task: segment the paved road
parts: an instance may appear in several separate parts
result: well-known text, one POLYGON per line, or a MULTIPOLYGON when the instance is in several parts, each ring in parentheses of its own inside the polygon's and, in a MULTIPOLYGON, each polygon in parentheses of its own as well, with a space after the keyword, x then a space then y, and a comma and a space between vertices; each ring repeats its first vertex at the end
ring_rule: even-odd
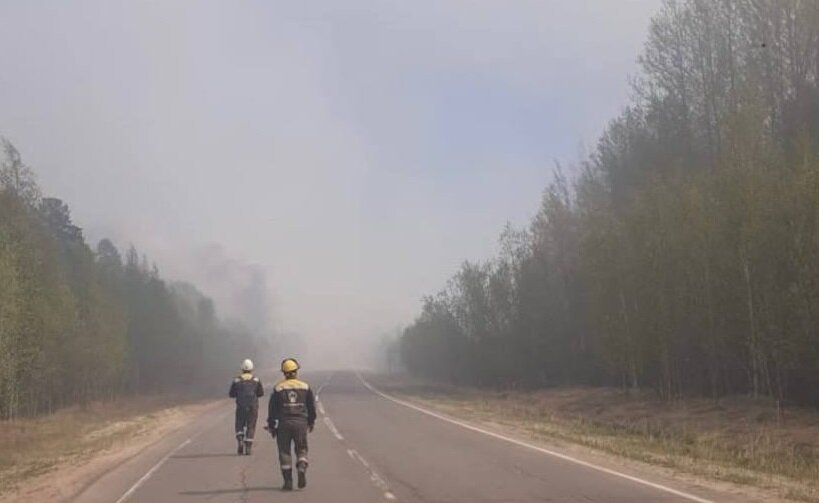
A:
POLYGON ((673 481, 646 477, 609 466, 589 466, 492 435, 398 403, 367 387, 354 372, 307 375, 315 390, 320 388, 320 415, 315 432, 311 436, 311 464, 308 489, 285 494, 279 490, 280 480, 273 441, 261 430, 252 456, 236 456, 232 433, 232 405, 226 400, 225 407, 212 412, 103 476, 76 499, 76 503, 255 502, 465 502, 638 502, 749 501, 745 498, 718 494, 673 481))

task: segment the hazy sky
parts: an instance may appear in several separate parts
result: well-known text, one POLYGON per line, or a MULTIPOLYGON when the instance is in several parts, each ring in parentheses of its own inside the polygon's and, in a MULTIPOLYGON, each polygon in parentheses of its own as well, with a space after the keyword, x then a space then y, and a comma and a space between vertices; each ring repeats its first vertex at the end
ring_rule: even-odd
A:
POLYGON ((606 122, 617 114, 628 98, 627 76, 634 73, 649 19, 660 0, 422 1, 71 1, 0 0, 0 134, 10 138, 37 172, 45 194, 63 198, 91 240, 109 235, 121 248, 131 242, 155 260, 166 277, 191 280, 216 299, 221 312, 328 342, 310 351, 334 353, 360 338, 408 323, 419 310, 421 296, 438 290, 464 259, 487 259, 497 250, 497 236, 507 220, 521 227, 535 212, 556 160, 572 161, 593 144, 606 122))

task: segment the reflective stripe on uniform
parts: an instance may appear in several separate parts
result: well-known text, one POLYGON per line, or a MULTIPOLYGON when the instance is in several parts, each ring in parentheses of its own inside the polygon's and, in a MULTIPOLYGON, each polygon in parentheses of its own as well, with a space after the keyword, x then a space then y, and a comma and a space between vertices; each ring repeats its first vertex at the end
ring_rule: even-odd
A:
POLYGON ((276 384, 275 391, 290 390, 308 390, 309 386, 307 383, 297 379, 285 379, 276 384))

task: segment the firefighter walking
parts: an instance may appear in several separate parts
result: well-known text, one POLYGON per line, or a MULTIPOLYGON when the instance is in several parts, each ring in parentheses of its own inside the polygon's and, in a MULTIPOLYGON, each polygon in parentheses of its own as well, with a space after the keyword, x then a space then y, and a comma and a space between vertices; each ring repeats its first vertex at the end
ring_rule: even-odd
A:
POLYGON ((261 381, 253 375, 253 362, 247 358, 242 364, 240 376, 236 377, 231 384, 229 395, 236 400, 235 425, 235 432, 238 445, 237 454, 250 455, 256 427, 258 412, 258 399, 265 394, 261 381))
POLYGON ((281 363, 281 370, 285 378, 277 383, 269 399, 268 416, 268 429, 277 442, 280 466, 284 482, 281 489, 288 491, 293 489, 293 460, 291 448, 295 447, 298 488, 306 487, 306 472, 308 465, 308 447, 307 434, 313 430, 316 417, 314 394, 307 383, 298 379, 299 364, 294 358, 288 358, 281 363))

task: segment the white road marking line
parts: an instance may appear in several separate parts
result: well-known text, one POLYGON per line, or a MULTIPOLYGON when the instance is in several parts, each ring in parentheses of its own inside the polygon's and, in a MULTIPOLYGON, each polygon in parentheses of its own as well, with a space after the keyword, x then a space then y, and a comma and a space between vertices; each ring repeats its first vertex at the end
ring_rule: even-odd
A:
MULTIPOLYGON (((389 501, 397 501, 396 496, 391 492, 388 484, 355 449, 348 448, 347 453, 349 457, 361 463, 369 474, 371 480, 376 487, 383 491, 384 498, 389 501)), ((338 440, 344 442, 344 438, 340 433, 330 418, 326 413, 320 400, 318 406, 320 413, 323 415, 323 419, 328 428, 338 440)), ((327 380, 319 389, 319 391, 325 387, 330 381, 332 374, 327 380)))
POLYGON ((321 414, 325 414, 324 409, 320 401, 320 394, 325 387, 329 384, 334 374, 333 371, 327 378, 318 388, 315 393, 315 401, 318 407, 321 414))
POLYGON ((715 503, 714 501, 706 499, 637 477, 613 470, 554 451, 489 431, 474 426, 434 412, 386 394, 375 388, 363 378, 360 372, 355 372, 359 379, 370 391, 381 397, 398 404, 436 418, 482 434, 543 453, 589 468, 611 475, 625 479, 699 503, 715 503))
POLYGON ((319 387, 316 392, 316 395, 320 394, 320 393, 324 388, 324 387, 328 385, 332 379, 333 375, 334 377, 334 372, 332 372, 327 378, 319 387))
POLYGON ((184 441, 158 461, 155 465, 129 488, 115 503, 123 503, 129 498, 170 458, 200 435, 222 420, 229 412, 224 412, 215 421, 184 441))
POLYGON ((355 449, 348 449, 347 452, 350 457, 359 461, 365 468, 369 474, 373 484, 384 492, 385 499, 390 500, 396 500, 395 495, 391 492, 388 484, 355 449))
POLYGON ((325 415, 323 419, 328 428, 338 440, 343 440, 344 438, 337 429, 329 417, 325 415))
POLYGON ((191 437, 183 442, 166 455, 158 462, 135 483, 131 487, 131 488, 118 499, 115 503, 121 503, 125 501, 145 482, 173 455, 191 442, 191 437))

